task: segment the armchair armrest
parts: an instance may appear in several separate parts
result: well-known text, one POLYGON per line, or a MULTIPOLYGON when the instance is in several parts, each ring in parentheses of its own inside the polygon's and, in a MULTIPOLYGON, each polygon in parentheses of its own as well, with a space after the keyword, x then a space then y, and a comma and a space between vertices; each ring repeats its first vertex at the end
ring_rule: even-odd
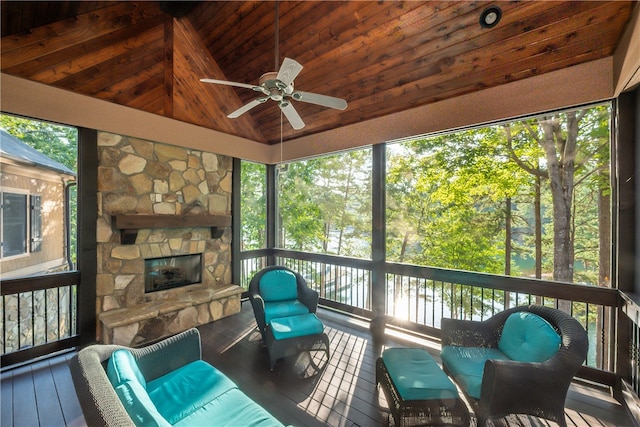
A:
POLYGON ((540 363, 534 362, 523 362, 503 360, 489 360, 485 363, 479 407, 480 426, 489 416, 502 416, 513 413, 533 415, 558 422, 564 420, 564 405, 567 391, 571 378, 554 368, 548 361, 540 363))
POLYGON ((265 317, 265 313, 264 309, 265 305, 264 299, 259 294, 255 293, 249 292, 249 299, 252 305, 252 306, 258 327, 263 336, 266 329, 265 317))
POLYGON ((306 286, 298 286, 298 299, 308 308, 311 313, 315 313, 316 312, 319 299, 319 293, 316 291, 306 286))
POLYGON ((499 337, 496 333, 494 327, 484 322, 446 318, 442 318, 441 323, 441 334, 442 346, 452 345, 470 347, 497 347, 499 337))

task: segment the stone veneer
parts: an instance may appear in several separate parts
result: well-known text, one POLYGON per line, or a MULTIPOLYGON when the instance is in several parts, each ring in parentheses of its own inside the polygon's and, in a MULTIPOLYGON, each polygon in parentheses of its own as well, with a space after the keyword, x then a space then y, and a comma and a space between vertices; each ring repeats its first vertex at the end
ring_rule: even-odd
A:
POLYGON ((99 164, 98 168, 97 277, 97 308, 99 321, 97 335, 102 342, 134 346, 151 341, 236 313, 240 310, 241 287, 231 284, 231 230, 227 228, 221 238, 213 239, 208 228, 141 229, 134 244, 120 244, 120 231, 112 227, 112 215, 120 214, 213 215, 231 215, 232 159, 226 156, 101 132, 98 137, 99 164), (203 253, 202 283, 148 294, 144 293, 144 259, 148 258, 203 253))

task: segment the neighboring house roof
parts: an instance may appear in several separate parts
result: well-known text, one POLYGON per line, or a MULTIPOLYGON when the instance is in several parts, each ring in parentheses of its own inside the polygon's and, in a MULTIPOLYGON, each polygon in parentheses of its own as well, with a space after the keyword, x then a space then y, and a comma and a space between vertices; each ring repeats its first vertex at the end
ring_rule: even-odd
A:
POLYGON ((75 172, 66 166, 54 160, 26 144, 19 139, 8 133, 3 129, 0 129, 1 134, 0 141, 0 156, 11 158, 17 161, 24 162, 33 165, 53 170, 60 173, 76 176, 75 172))

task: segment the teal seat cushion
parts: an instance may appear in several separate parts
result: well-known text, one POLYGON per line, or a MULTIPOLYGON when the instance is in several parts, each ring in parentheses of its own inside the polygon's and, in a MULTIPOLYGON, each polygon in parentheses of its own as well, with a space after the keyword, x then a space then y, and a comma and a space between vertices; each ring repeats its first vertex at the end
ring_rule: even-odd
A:
POLYGON ((309 313, 309 309, 299 300, 287 300, 285 301, 265 302, 264 307, 265 319, 265 323, 271 323, 272 319, 305 314, 309 313))
POLYGON ((323 333, 324 329, 323 323, 319 320, 315 314, 310 313, 300 315, 274 319, 270 323, 273 335, 276 340, 279 340, 304 336, 314 335, 323 333))
POLYGON ((129 381, 138 381, 142 387, 146 389, 146 381, 140 370, 136 361, 131 352, 125 349, 118 349, 112 353, 107 366, 107 374, 113 386, 115 387, 122 383, 129 381))
POLYGON ((261 296, 265 302, 295 300, 298 294, 297 289, 297 282, 296 277, 292 272, 285 270, 271 270, 266 273, 260 278, 259 285, 259 291, 261 296))
POLYGON ((481 388, 485 362, 490 359, 497 360, 509 360, 509 358, 497 348, 475 347, 449 346, 444 346, 441 350, 441 358, 443 363, 451 375, 467 394, 477 399, 480 399, 481 388))
POLYGON ((152 381, 147 384, 147 391, 151 400, 159 412, 169 423, 173 424, 187 417, 229 390, 237 387, 235 383, 214 367, 199 359, 152 381))
POLYGON ((506 355, 513 360, 528 362, 543 362, 553 356, 560 349, 561 338, 551 325, 544 318, 532 313, 523 311, 511 314, 506 321, 497 347, 506 355))
POLYGON ((382 355, 382 359, 395 387, 403 400, 458 399, 458 393, 455 386, 433 358, 424 349, 414 348, 391 348, 385 350, 382 355))
POLYGON ((200 426, 231 426, 254 427, 282 427, 282 424, 279 422, 264 409, 252 400, 236 387, 228 390, 224 393, 195 412, 175 423, 175 426, 195 427, 200 426))
POLYGON ((115 387, 115 391, 130 417, 136 426, 157 427, 168 427, 170 425, 159 413, 142 386, 136 381, 126 381, 115 387))

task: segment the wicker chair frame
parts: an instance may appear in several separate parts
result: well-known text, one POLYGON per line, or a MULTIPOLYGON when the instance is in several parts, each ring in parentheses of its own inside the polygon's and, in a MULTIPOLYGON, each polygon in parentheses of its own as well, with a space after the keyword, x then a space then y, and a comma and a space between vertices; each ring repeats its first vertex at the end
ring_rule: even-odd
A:
POLYGON ((296 278, 298 295, 298 299, 308 308, 310 313, 316 313, 319 297, 318 292, 309 288, 305 280, 298 272, 283 266, 275 265, 264 268, 254 275, 250 282, 248 292, 249 299, 252 305, 256 321, 264 343, 268 350, 270 358, 270 369, 273 370, 278 359, 288 356, 297 354, 303 351, 325 351, 328 360, 330 356, 329 343, 329 339, 325 333, 298 337, 281 340, 276 340, 270 328, 270 325, 265 322, 264 301, 260 294, 259 285, 261 277, 267 272, 275 270, 283 270, 288 271, 294 274, 296 278))
MULTIPOLYGON (((588 347, 588 339, 586 331, 578 321, 563 311, 553 308, 535 305, 530 305, 507 309, 482 322, 442 318, 442 346, 453 345, 469 347, 497 347, 505 321, 513 313, 524 311, 533 313, 545 319, 554 327, 561 337, 561 347, 555 355, 542 363, 496 360, 490 360, 485 363, 480 399, 476 400, 468 396, 474 407, 480 426, 484 425, 490 417, 494 419, 512 414, 523 414, 546 419, 557 423, 562 426, 566 426, 564 406, 568 389, 574 376, 586 358, 588 347)), ((446 373, 448 367, 443 363, 446 373)))
POLYGON ((117 345, 108 345, 98 344, 89 346, 79 351, 69 363, 73 381, 87 425, 92 426, 122 426, 133 425, 133 422, 122 404, 106 374, 106 365, 113 352, 118 349, 125 348, 131 352, 136 360, 145 378, 150 381, 175 370, 191 362, 201 359, 201 344, 199 331, 194 328, 153 344, 140 348, 133 348, 117 345))

